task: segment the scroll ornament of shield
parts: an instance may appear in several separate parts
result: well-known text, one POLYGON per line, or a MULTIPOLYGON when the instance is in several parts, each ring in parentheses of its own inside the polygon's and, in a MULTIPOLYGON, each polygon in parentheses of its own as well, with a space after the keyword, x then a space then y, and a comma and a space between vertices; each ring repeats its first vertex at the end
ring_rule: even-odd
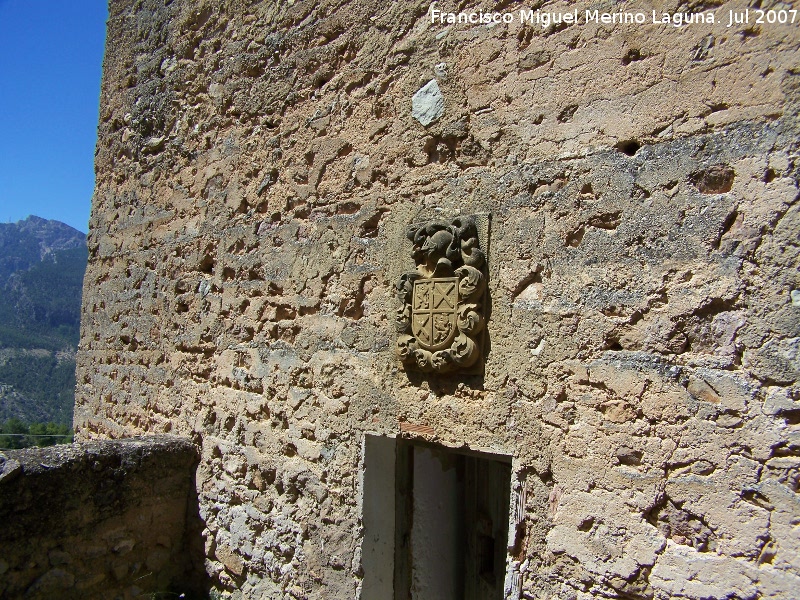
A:
POLYGON ((400 333, 397 343, 397 355, 404 364, 426 372, 446 372, 473 367, 481 353, 478 337, 484 325, 482 304, 486 283, 485 269, 486 261, 480 245, 474 216, 454 218, 451 222, 433 222, 410 226, 406 236, 412 241, 416 271, 403 274, 396 284, 397 294, 401 304, 397 314, 397 323, 400 333))

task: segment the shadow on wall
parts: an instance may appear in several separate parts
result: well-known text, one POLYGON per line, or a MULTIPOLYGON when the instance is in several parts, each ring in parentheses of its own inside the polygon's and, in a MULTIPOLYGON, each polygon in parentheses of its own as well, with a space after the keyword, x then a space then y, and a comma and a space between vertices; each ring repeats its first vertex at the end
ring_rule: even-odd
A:
POLYGON ((209 585, 204 570, 202 531, 195 485, 195 473, 199 457, 197 449, 190 441, 173 436, 153 436, 123 440, 89 442, 0 453, 0 554, 0 597, 41 599, 140 598, 208 598, 209 585))

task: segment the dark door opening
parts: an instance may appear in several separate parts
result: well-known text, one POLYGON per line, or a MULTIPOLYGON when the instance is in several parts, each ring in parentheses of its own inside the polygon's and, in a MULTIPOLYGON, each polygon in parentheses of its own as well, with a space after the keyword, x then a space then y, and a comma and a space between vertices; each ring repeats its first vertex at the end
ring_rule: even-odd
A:
POLYGON ((506 567, 511 476, 510 457, 451 449, 421 442, 368 436, 365 444, 363 582, 361 600, 502 600, 506 567))

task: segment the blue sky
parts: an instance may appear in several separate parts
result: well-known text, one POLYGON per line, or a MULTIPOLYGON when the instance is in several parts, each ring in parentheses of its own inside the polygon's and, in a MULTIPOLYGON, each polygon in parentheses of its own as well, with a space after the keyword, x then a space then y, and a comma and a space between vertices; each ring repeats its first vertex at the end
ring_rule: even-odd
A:
POLYGON ((107 13, 106 0, 0 0, 0 222, 14 222, 33 214, 44 218, 60 220, 86 233, 94 181, 93 162, 96 137, 101 70, 107 13))

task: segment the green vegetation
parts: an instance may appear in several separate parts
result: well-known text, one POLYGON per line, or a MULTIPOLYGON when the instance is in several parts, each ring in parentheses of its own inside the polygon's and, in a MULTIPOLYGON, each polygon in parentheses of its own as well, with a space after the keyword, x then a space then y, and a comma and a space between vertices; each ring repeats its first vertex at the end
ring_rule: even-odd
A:
POLYGON ((6 285, 0 288, 0 348, 40 348, 54 351, 69 347, 76 348, 79 338, 81 290, 88 255, 86 247, 82 247, 55 252, 27 270, 14 272, 6 285))
POLYGON ((63 223, 33 216, 13 224, 0 224, 0 423, 16 423, 15 427, 37 428, 56 423, 67 428, 72 421, 75 381, 75 354, 79 339, 82 286, 88 255, 84 234, 63 223))
POLYGON ((40 356, 29 353, 15 353, 0 364, 0 383, 12 386, 14 390, 29 400, 38 408, 35 414, 4 415, 0 407, 0 418, 21 417, 31 421, 36 420, 71 423, 74 404, 75 372, 75 359, 59 360, 51 354, 40 356))
POLYGON ((0 424, 0 449, 16 449, 36 446, 41 447, 67 443, 71 443, 73 439, 73 431, 68 425, 53 423, 35 423, 27 424, 14 417, 0 424))

